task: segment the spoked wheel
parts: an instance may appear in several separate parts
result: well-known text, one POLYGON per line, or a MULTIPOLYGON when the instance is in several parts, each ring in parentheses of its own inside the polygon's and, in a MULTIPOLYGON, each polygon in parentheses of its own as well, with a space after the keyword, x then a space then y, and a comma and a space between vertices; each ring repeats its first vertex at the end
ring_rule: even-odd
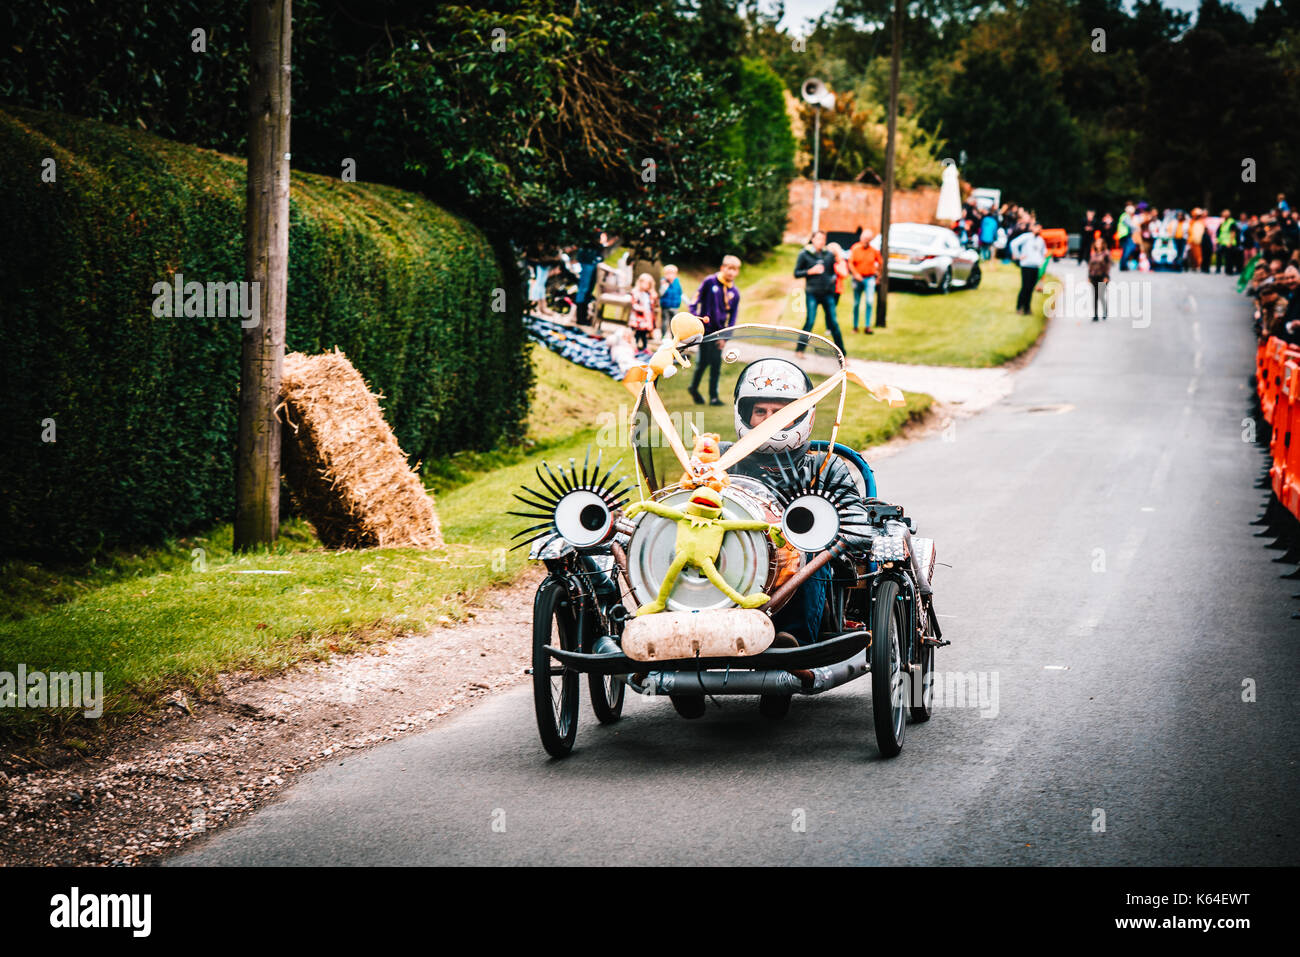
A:
POLYGON ((900 753, 903 744, 908 706, 908 673, 902 651, 907 626, 904 605, 899 599, 898 582, 885 581, 876 589, 872 611, 871 648, 872 706, 877 743, 883 757, 893 757, 900 753))
POLYGON ((535 712, 540 736, 545 750, 555 758, 565 757, 571 752, 577 732, 579 692, 578 673, 554 660, 544 648, 548 645, 566 650, 579 650, 578 629, 568 597, 560 580, 548 577, 539 588, 534 603, 534 632, 532 665, 535 712))
POLYGON ((786 717, 791 707, 792 695, 765 694, 760 696, 759 709, 761 715, 770 719, 780 719, 786 717))
POLYGON ((613 723, 620 719, 625 697, 626 686, 617 676, 590 674, 588 678, 589 689, 593 711, 599 721, 603 724, 613 723))
POLYGON ((972 268, 966 283, 966 288, 971 289, 979 288, 978 287, 982 278, 980 267, 977 263, 972 268))
MULTIPOLYGON (((593 674, 588 674, 588 687, 593 711, 601 724, 615 723, 620 718, 624 702, 625 686, 624 682, 614 675, 593 674)), ((579 634, 580 646, 584 652, 591 653, 599 636, 598 631, 594 626, 596 620, 595 615, 588 613, 579 620, 579 634)))
MULTIPOLYGON (((918 723, 928 721, 932 715, 934 694, 933 684, 934 676, 935 644, 922 643, 919 650, 919 672, 916 677, 917 685, 912 688, 911 701, 911 716, 913 721, 918 723)), ((924 634, 925 638, 932 638, 934 633, 932 618, 927 623, 924 634)), ((932 609, 929 614, 933 616, 932 609)))

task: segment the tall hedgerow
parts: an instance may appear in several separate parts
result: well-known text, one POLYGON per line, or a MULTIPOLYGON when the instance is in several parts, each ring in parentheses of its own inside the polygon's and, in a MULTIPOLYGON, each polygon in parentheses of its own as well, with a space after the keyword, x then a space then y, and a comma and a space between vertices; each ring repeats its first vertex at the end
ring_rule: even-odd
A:
MULTIPOLYGON (((115 544, 146 542, 231 515, 240 353, 240 318, 156 316, 154 286, 182 273, 186 282, 230 282, 244 279, 243 233, 245 166, 242 160, 88 120, 16 109, 0 113, 0 158, 8 172, 0 203, 0 339, 4 385, 0 393, 0 554, 82 554, 115 544)), ((347 353, 381 401, 399 441, 413 462, 463 449, 486 449, 518 436, 525 418, 530 377, 513 265, 501 261, 480 231, 415 194, 296 172, 292 177, 287 349, 316 352, 338 347, 347 353)))

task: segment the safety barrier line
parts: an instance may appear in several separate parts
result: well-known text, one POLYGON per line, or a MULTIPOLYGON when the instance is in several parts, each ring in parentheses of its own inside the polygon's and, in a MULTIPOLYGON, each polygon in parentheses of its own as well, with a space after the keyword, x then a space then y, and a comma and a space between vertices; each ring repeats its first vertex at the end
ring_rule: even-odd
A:
POLYGON ((1292 432, 1300 423, 1300 349, 1292 348, 1276 337, 1271 337, 1257 349, 1256 364, 1257 393, 1262 414, 1271 429, 1269 445, 1271 462, 1269 475, 1272 491, 1284 508, 1293 515, 1300 519, 1300 440, 1292 441, 1292 432))

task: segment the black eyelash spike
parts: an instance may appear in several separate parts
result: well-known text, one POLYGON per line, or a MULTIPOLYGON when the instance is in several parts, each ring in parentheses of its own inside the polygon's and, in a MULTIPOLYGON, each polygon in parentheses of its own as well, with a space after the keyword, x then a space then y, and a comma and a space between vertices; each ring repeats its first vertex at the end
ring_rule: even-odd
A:
POLYGON ((597 494, 611 512, 625 505, 631 488, 625 476, 613 477, 614 470, 623 462, 621 458, 602 475, 601 468, 603 454, 599 449, 594 464, 591 460, 589 446, 580 475, 574 458, 569 458, 569 467, 554 469, 545 460, 534 469, 540 487, 521 486, 510 495, 525 506, 528 510, 507 510, 505 514, 532 520, 533 524, 512 536, 514 538, 525 536, 515 547, 544 539, 546 544, 561 536, 556 525, 556 512, 565 497, 576 492, 597 494))
POLYGON ((849 476, 834 477, 829 466, 822 468, 831 451, 807 456, 800 462, 777 460, 781 470, 775 492, 783 512, 795 500, 803 496, 814 495, 824 499, 832 505, 839 516, 841 532, 859 536, 869 534, 870 526, 862 509, 855 507, 862 503, 858 487, 849 476))

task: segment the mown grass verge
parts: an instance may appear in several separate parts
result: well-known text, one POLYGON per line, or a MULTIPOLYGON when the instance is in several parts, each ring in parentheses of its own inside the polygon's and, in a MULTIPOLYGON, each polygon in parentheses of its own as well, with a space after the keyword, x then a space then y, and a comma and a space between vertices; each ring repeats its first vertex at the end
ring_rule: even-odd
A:
MULTIPOLYGON (((537 348, 533 357, 538 378, 527 444, 491 453, 466 453, 426 464, 425 480, 436 493, 447 546, 440 549, 325 550, 302 520, 287 521, 276 547, 255 553, 232 553, 230 525, 168 540, 162 547, 136 552, 119 551, 86 566, 52 566, 12 561, 0 567, 0 593, 6 609, 0 623, 0 671, 15 672, 19 662, 30 671, 103 671, 108 719, 127 717, 155 707, 162 694, 179 687, 200 693, 211 691, 219 673, 240 670, 269 674, 301 660, 322 658, 402 633, 425 631, 465 619, 483 590, 513 580, 526 563, 526 549, 508 550, 511 535, 526 523, 504 513, 512 507, 511 491, 532 479, 537 463, 581 459, 590 444, 600 445, 608 463, 623 453, 615 417, 630 412, 633 397, 617 382, 537 348)), ((930 406, 929 396, 908 395, 908 407, 894 410, 852 392, 840 439, 858 447, 887 438, 930 406)), ((65 732, 81 712, 1 708, 0 736, 23 739, 65 732)), ((733 437, 730 408, 697 407, 681 401, 686 374, 669 381, 665 393, 671 408, 690 411, 698 428, 733 437)), ((819 421, 818 435, 829 433, 830 413, 819 421)), ((630 474, 630 457, 620 471, 630 474)))
MULTIPOLYGON (((902 284, 891 285, 886 329, 876 329, 871 336, 853 333, 853 301, 851 285, 847 285, 837 308, 837 318, 848 355, 865 360, 965 367, 988 367, 1002 364, 1022 354, 1036 342, 1045 326, 1041 294, 1035 294, 1030 316, 1020 316, 1014 309, 1021 276, 1015 265, 983 263, 981 286, 974 290, 958 289, 947 295, 936 295, 902 284)), ((792 276, 800 246, 785 243, 756 263, 743 266, 737 282, 742 295, 739 320, 801 328, 805 317, 803 281, 792 276)), ((686 296, 693 296, 700 281, 717 266, 682 267, 682 280, 686 296)), ((813 332, 826 335, 824 317, 819 313, 813 332)))

